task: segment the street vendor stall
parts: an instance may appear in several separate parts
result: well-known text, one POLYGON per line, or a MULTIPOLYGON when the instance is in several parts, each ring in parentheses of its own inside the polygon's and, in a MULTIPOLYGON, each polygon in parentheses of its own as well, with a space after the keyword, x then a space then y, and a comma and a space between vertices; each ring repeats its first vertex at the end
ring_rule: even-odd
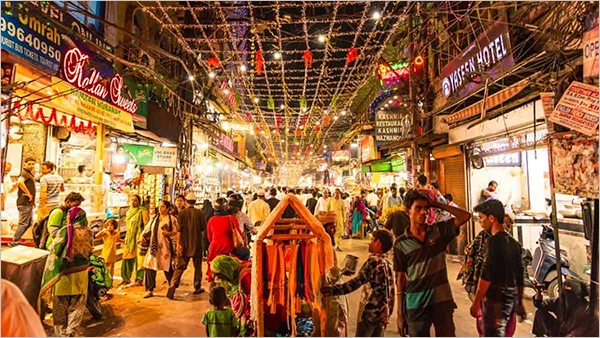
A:
POLYGON ((266 332, 273 337, 281 330, 287 331, 295 337, 298 329, 296 319, 299 313, 307 314, 304 309, 310 308, 315 326, 316 336, 325 336, 325 326, 327 311, 324 300, 320 293, 321 284, 325 279, 326 272, 333 267, 333 250, 330 236, 326 232, 322 225, 308 210, 295 195, 287 195, 269 215, 261 227, 255 241, 252 277, 251 305, 253 318, 256 322, 257 336, 262 337, 266 332), (298 219, 279 219, 288 206, 294 209, 298 219))

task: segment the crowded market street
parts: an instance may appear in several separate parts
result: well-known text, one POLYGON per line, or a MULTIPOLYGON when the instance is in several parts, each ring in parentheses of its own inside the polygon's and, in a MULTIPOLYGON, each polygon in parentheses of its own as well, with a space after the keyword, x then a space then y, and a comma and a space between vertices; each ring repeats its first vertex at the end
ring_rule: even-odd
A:
POLYGON ((3 1, 0 14, 1 104, 0 126, 1 336, 324 337, 428 337, 599 336, 599 189, 599 1, 236 1, 3 1))
MULTIPOLYGON (((193 289, 190 282, 194 275, 189 271, 183 276, 186 281, 181 288, 184 297, 176 302, 170 302, 164 297, 167 287, 164 278, 158 278, 157 297, 148 300, 142 298, 144 293, 142 288, 136 288, 117 290, 111 292, 116 296, 104 303, 108 316, 103 322, 97 323, 89 316, 83 320, 82 333, 87 336, 205 336, 205 329, 199 322, 198 318, 202 318, 209 304, 207 295, 192 295, 193 289)), ((461 286, 460 282, 450 277, 450 281, 458 308, 455 313, 455 322, 467 324, 457 326, 457 336, 461 337, 472 336, 477 336, 477 329, 472 325, 468 325, 473 321, 468 312, 471 302, 461 286)), ((341 246, 344 253, 356 255, 362 262, 367 256, 367 251, 368 240, 349 240, 342 242, 341 246)), ((531 336, 531 331, 534 309, 530 299, 525 304, 528 311, 528 318, 525 322, 518 325, 515 336, 531 336)), ((449 277, 458 275, 460 264, 449 259, 448 266, 448 273, 449 277)), ((350 309, 357 309, 360 298, 360 293, 354 293, 348 298, 350 309)), ((354 332, 356 328, 356 320, 357 312, 350 310, 349 332, 354 332)), ((389 326, 384 336, 398 336, 397 330, 389 326)), ((396 319, 394 314, 392 322, 396 319)), ((534 293, 529 293, 530 298, 534 293)))

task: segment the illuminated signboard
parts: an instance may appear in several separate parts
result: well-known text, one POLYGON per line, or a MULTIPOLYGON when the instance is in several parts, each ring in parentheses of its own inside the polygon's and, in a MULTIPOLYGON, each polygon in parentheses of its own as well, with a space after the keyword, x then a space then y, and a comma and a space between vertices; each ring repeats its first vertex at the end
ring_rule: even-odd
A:
POLYGON ((89 62, 89 56, 81 52, 79 48, 71 48, 65 55, 63 61, 63 76, 66 81, 87 94, 94 96, 104 101, 109 101, 117 107, 132 114, 136 113, 138 106, 135 98, 125 98, 122 94, 124 87, 124 80, 120 75, 116 74, 108 82, 104 80, 99 71, 94 68, 84 69, 89 62))
POLYGON ((488 30, 480 35, 477 41, 473 43, 443 68, 441 73, 443 78, 442 83, 442 93, 445 98, 462 98, 482 87, 486 82, 480 74, 487 74, 491 80, 495 79, 511 68, 514 64, 514 59, 511 51, 510 40, 507 23, 499 19, 488 30))
POLYGON ((382 88, 387 89, 392 87, 397 84, 401 81, 408 79, 409 73, 408 66, 408 62, 403 61, 402 61, 389 64, 385 63, 380 63, 378 66, 378 75, 382 88))

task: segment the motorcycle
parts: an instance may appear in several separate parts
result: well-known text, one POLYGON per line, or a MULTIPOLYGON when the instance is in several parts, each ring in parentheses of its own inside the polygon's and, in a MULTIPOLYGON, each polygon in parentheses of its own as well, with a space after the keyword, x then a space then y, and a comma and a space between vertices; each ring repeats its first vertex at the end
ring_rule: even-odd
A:
MULTIPOLYGON (((555 298, 559 295, 557 265, 554 236, 552 227, 546 225, 542 225, 543 228, 539 239, 536 244, 540 244, 535 250, 532 256, 528 250, 524 250, 523 256, 524 266, 526 266, 525 277, 525 287, 536 288, 540 287, 547 292, 550 298, 555 298), (530 258, 531 264, 527 263, 530 258)), ((568 259, 568 255, 566 251, 561 249, 560 254, 561 271, 563 278, 570 277, 581 280, 581 279, 570 267, 568 259)))

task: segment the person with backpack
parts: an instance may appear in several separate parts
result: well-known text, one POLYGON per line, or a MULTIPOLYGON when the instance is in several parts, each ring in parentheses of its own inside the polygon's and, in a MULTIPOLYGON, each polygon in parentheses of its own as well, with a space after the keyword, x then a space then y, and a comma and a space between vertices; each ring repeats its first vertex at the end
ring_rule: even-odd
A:
POLYGON ((38 247, 42 249, 49 250, 52 242, 55 238, 58 231, 67 225, 67 212, 72 208, 79 207, 84 200, 84 198, 79 192, 71 192, 66 197, 62 206, 55 208, 34 227, 34 239, 38 247))
MULTIPOLYGON (((91 256, 93 252, 93 235, 88 223, 85 211, 77 205, 65 212, 66 226, 59 227, 53 235, 53 239, 49 247, 49 252, 44 271, 40 293, 40 297, 45 301, 52 301, 54 327, 56 336, 74 336, 77 332, 85 311, 88 291, 88 270, 91 256)), ((68 201, 76 200, 80 203, 84 199, 77 193, 73 192, 66 197, 68 201)), ((59 213, 56 209, 53 213, 59 213)), ((51 218, 49 225, 53 223, 51 218)))

